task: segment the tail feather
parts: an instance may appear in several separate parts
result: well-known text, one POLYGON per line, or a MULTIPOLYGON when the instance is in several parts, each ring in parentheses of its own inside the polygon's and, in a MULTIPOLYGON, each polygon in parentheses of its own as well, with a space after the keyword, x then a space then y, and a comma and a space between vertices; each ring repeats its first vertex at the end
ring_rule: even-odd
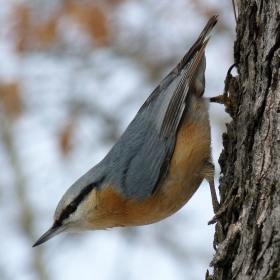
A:
POLYGON ((218 21, 218 15, 213 15, 215 16, 211 17, 196 41, 191 48, 186 54, 177 66, 173 71, 176 73, 183 69, 194 56, 196 53, 202 46, 207 36, 218 21))

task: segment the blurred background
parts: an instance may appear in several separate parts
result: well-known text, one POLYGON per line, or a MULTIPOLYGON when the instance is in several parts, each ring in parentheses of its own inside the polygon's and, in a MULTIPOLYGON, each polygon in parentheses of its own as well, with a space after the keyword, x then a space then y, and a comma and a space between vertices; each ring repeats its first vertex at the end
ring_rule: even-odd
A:
MULTIPOLYGON (((112 0, 89 1, 61 0, 0 0, 0 211, 0 279, 40 280, 87 279, 103 280, 180 279, 203 280, 214 252, 212 247, 214 227, 206 225, 213 215, 209 186, 205 181, 189 203, 172 217, 153 225, 131 228, 117 228, 105 231, 86 232, 79 234, 63 234, 36 248, 31 248, 35 241, 51 226, 53 213, 60 198, 72 183, 102 159, 122 133, 144 101, 162 79, 180 60, 196 39, 210 17, 215 14, 219 14, 219 22, 212 32, 212 37, 207 47, 206 96, 214 96, 222 93, 227 69, 233 64, 233 45, 235 33, 235 24, 231 1, 209 0, 164 0, 160 1, 112 0)), ((219 167, 217 161, 222 148, 222 133, 230 119, 224 111, 223 106, 210 104, 214 160, 216 164, 216 186, 218 186, 219 167)))

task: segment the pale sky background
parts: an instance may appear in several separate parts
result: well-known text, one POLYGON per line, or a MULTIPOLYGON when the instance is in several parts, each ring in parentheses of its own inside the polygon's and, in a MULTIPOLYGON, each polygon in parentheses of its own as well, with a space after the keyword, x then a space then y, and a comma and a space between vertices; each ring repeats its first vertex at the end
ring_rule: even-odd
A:
MULTIPOLYGON (((227 70, 233 63, 233 50, 235 23, 230 1, 211 0, 137 1, 130 0, 78 1, 70 1, 0 0, 0 164, 1 168, 0 179, 0 279, 34 280, 38 279, 67 280, 83 279, 106 280, 140 280, 144 279, 163 280, 204 279, 214 252, 213 243, 214 227, 206 224, 213 216, 209 185, 205 181, 187 205, 170 218, 153 225, 131 228, 117 228, 105 231, 86 232, 79 234, 62 234, 36 248, 31 248, 34 243, 52 224, 52 217, 58 201, 71 184, 103 158, 130 122, 145 100, 162 79, 180 60, 194 42, 210 17, 219 13, 219 22, 212 32, 212 36, 206 50, 207 63, 205 96, 214 96, 222 93, 227 70), (44 36, 35 28, 47 25, 49 21, 53 23, 44 36), (8 85, 15 85, 15 91, 7 90, 8 85), (8 99, 13 109, 6 109, 8 99), (92 32, 87 28, 97 26, 92 32), (97 29, 105 23, 105 28, 97 29)), ((219 169, 218 158, 222 148, 222 133, 230 120, 222 105, 210 104, 213 154, 216 166, 216 186, 218 186, 219 169)))

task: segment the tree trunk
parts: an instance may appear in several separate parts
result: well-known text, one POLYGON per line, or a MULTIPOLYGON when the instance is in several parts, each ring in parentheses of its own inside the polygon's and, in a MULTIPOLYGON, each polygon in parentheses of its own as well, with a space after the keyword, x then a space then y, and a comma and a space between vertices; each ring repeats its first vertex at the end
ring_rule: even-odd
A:
POLYGON ((206 279, 280 279, 280 78, 280 1, 249 0, 251 1, 239 1, 238 6, 239 15, 237 25, 237 37, 234 49, 235 62, 241 62, 238 66, 238 75, 232 81, 232 100, 234 105, 233 120, 227 127, 227 132, 223 136, 224 149, 219 160, 221 166, 220 191, 222 207, 213 220, 217 221, 215 242, 218 246, 211 264, 214 268, 213 276, 207 276, 206 279))

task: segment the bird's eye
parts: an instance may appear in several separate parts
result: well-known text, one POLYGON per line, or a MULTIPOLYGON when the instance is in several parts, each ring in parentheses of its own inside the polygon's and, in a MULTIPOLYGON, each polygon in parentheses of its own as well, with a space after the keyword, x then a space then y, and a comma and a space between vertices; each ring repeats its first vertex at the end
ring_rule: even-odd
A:
POLYGON ((77 205, 74 203, 72 203, 68 205, 67 209, 69 213, 73 213, 77 208, 77 205))

